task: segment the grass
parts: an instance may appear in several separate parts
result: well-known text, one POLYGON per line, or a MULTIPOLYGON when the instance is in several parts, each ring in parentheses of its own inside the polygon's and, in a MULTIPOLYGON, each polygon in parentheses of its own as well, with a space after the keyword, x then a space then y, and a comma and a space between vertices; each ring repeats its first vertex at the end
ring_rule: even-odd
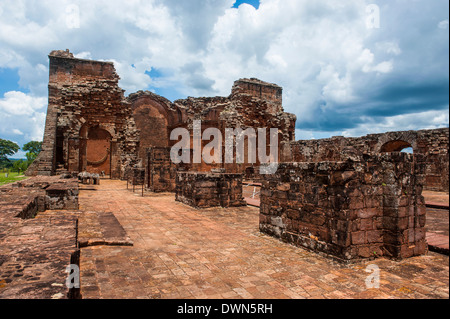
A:
POLYGON ((12 183, 21 180, 28 178, 22 174, 24 173, 20 173, 20 175, 16 172, 9 172, 9 173, 0 172, 0 185, 5 185, 3 184, 12 183), (8 177, 4 176, 7 174, 8 174, 8 177))

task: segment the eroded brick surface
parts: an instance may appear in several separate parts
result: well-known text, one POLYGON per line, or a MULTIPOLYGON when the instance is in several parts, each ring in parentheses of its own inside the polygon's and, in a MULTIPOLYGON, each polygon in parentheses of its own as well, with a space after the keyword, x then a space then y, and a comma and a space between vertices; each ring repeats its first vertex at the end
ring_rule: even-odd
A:
POLYGON ((103 181, 96 191, 82 191, 80 195, 80 207, 85 210, 113 212, 134 243, 132 247, 99 246, 82 248, 80 258, 82 293, 85 298, 305 298, 449 298, 449 257, 432 252, 402 261, 394 261, 383 258, 346 265, 301 248, 295 247, 260 233, 258 227, 259 209, 248 207, 195 209, 175 201, 173 194, 158 194, 146 193, 144 197, 126 190, 126 183, 118 181, 103 181), (365 282, 370 272, 366 272, 367 266, 376 264, 380 270, 380 289, 367 289, 365 282))
POLYGON ((216 173, 186 172, 178 172, 176 182, 176 192, 175 196, 176 200, 197 208, 218 207, 226 207, 245 206, 246 204, 242 195, 242 174, 216 173))
POLYGON ((10 225, 8 232, 0 241, 0 298, 39 299, 64 299, 69 297, 69 291, 65 282, 68 275, 66 269, 77 252, 76 235, 76 214, 62 212, 51 217, 41 216, 37 218, 17 221, 14 225, 10 225))
POLYGON ((377 154, 385 152, 400 152, 403 148, 412 147, 414 154, 421 154, 425 156, 426 168, 424 185, 426 189, 438 191, 449 191, 449 155, 448 151, 449 147, 449 128, 441 128, 441 129, 410 131, 390 132, 379 134, 371 134, 362 137, 346 138, 341 136, 317 140, 304 140, 296 141, 291 143, 293 161, 297 162, 310 161, 316 162, 325 161, 344 161, 348 159, 359 160, 365 154, 377 154))
POLYGON ((408 154, 394 153, 368 157, 362 162, 329 162, 280 164, 276 174, 269 175, 262 185, 261 194, 261 204, 260 227, 262 231, 291 243, 335 256, 342 260, 352 260, 362 258, 376 258, 383 256, 398 258, 405 258, 426 253, 427 247, 425 235, 426 210, 424 200, 421 194, 424 169, 422 159, 408 154))
POLYGON ((78 221, 77 238, 79 247, 83 247, 99 245, 109 245, 118 246, 123 245, 128 246, 133 245, 133 243, 123 228, 111 212, 81 212, 78 221))
POLYGON ((39 176, 0 187, 0 298, 46 299, 51 298, 60 299, 72 297, 71 292, 66 285, 65 281, 67 277, 66 267, 77 262, 77 255, 78 251, 76 237, 77 213, 64 211, 46 213, 46 209, 78 209, 78 184, 76 180, 70 179, 62 179, 58 176, 51 177, 39 176))

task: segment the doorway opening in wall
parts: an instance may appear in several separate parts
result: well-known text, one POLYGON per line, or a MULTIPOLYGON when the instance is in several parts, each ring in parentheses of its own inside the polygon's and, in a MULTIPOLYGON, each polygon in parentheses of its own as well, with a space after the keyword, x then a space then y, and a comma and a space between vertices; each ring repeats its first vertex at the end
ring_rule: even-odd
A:
POLYGON ((87 144, 86 145, 86 163, 87 161, 86 170, 87 172, 92 173, 99 174, 100 176, 111 177, 111 135, 105 130, 98 127, 89 128, 87 144))
POLYGON ((65 167, 64 152, 64 135, 62 130, 57 128, 56 137, 55 155, 56 159, 56 168, 57 170, 66 168, 65 167))
POLYGON ((405 141, 401 140, 394 140, 386 143, 381 147, 380 151, 381 153, 392 152, 396 152, 413 153, 413 149, 411 144, 405 141))

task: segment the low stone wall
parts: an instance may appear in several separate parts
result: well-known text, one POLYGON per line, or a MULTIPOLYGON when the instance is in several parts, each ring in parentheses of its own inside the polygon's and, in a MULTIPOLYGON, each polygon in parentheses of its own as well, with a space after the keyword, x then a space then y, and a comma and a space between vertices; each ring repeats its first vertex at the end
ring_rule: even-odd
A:
POLYGON ((125 173, 127 181, 132 185, 143 185, 145 182, 145 169, 143 168, 128 168, 125 173))
POLYGON ((362 161, 288 163, 280 164, 276 174, 268 175, 262 184, 260 214, 260 231, 290 243, 333 256, 342 261, 348 261, 385 256, 400 259, 426 253, 427 247, 425 236, 425 209, 424 200, 421 194, 424 180, 425 163, 423 156, 403 153, 391 153, 365 157, 362 161))
POLYGON ((67 277, 66 268, 70 264, 78 264, 77 258, 79 251, 77 244, 77 212, 57 211, 53 209, 78 209, 78 184, 77 179, 64 179, 57 176, 38 176, 0 187, 0 299, 18 298, 27 299, 49 299, 80 298, 79 291, 75 289, 69 289, 65 283, 67 277), (52 210, 45 212, 48 208, 52 210))
POLYGON ((77 180, 73 179, 71 181, 67 181, 64 183, 55 183, 51 185, 45 189, 46 195, 45 201, 46 203, 46 209, 51 210, 60 210, 58 209, 67 210, 78 210, 78 197, 79 193, 78 184, 77 180))
POLYGON ((243 174, 215 173, 189 172, 178 172, 176 180, 176 200, 197 208, 216 207, 226 207, 245 206, 246 204, 242 195, 242 186, 243 174))
POLYGON ((177 165, 172 162, 170 156, 170 147, 152 147, 147 149, 147 165, 146 184, 149 190, 153 192, 175 192, 175 183, 176 177, 177 165))
POLYGON ((46 210, 78 210, 78 197, 79 193, 78 180, 75 178, 62 178, 59 176, 38 176, 0 187, 0 193, 2 198, 0 200, 0 207, 13 205, 17 206, 20 211, 19 217, 26 218, 32 217, 38 212, 42 212, 46 210))

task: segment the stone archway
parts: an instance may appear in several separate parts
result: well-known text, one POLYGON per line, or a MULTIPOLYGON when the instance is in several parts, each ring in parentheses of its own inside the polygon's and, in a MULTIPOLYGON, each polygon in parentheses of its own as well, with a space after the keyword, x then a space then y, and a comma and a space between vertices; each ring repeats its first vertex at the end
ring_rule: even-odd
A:
POLYGON ((372 150, 376 153, 396 152, 400 152, 407 148, 411 148, 414 153, 421 153, 418 148, 417 139, 417 131, 401 131, 399 132, 389 132, 377 135, 376 135, 377 142, 372 150))
POLYGON ((410 148, 412 148, 412 145, 409 143, 405 141, 401 140, 392 140, 394 141, 390 141, 382 145, 380 151, 381 153, 392 152, 400 152, 405 149, 410 148))
POLYGON ((169 144, 168 122, 167 115, 158 108, 152 105, 144 104, 134 109, 133 115, 136 125, 140 132, 140 137, 139 158, 145 159, 147 147, 167 147, 169 144))

